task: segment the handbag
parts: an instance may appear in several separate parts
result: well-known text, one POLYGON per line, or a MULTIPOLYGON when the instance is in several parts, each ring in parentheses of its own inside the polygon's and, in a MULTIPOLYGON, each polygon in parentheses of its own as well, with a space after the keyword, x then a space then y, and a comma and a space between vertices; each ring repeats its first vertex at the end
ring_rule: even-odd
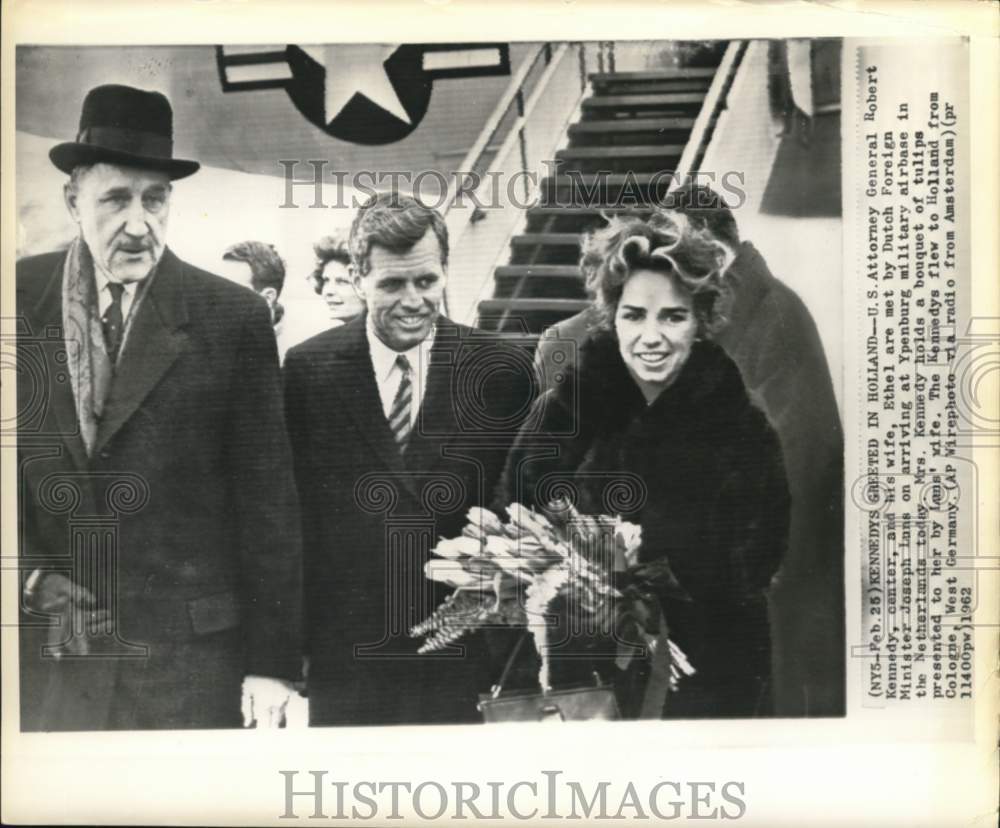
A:
POLYGON ((500 679, 488 694, 481 694, 477 708, 481 713, 485 722, 541 722, 599 720, 618 720, 620 716, 614 689, 611 685, 603 684, 595 672, 595 684, 582 687, 534 692, 521 692, 503 693, 503 686, 528 633, 525 632, 514 647, 507 660, 500 679))

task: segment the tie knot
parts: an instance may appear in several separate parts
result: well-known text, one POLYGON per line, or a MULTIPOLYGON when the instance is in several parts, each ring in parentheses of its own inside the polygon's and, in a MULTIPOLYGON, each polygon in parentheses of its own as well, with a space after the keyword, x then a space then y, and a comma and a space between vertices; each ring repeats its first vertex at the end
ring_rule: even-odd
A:
POLYGON ((403 373, 406 374, 410 372, 410 363, 407 357, 403 354, 399 354, 396 358, 396 364, 403 373))
POLYGON ((107 286, 113 301, 117 303, 120 302, 125 291, 125 287, 122 283, 107 281, 107 286))

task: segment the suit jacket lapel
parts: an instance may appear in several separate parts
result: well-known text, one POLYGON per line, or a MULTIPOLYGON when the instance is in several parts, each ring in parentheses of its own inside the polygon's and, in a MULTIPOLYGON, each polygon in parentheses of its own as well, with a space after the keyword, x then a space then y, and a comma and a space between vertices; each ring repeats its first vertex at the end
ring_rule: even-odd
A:
POLYGON ((406 453, 407 464, 410 468, 428 471, 436 467, 444 458, 444 447, 447 441, 459 433, 454 384, 459 347, 461 343, 457 326, 446 319, 441 319, 438 324, 436 338, 431 351, 426 386, 416 425, 406 453))
MULTIPOLYGON (((48 359, 50 404, 58 434, 63 438, 74 464, 82 470, 88 467, 88 459, 80 428, 72 386, 68 376, 63 373, 52 370, 53 362, 48 359), (61 373, 63 380, 58 380, 61 373)), ((62 286, 65 255, 59 260, 40 299, 34 309, 34 315, 38 322, 38 330, 30 332, 35 336, 44 336, 47 329, 58 329, 62 341, 59 347, 65 347, 64 321, 62 315, 62 286)))
POLYGON ((177 358, 185 346, 188 337, 183 328, 187 322, 187 314, 184 302, 183 265, 171 251, 166 250, 139 306, 128 333, 128 338, 119 360, 111 390, 98 431, 94 452, 99 451, 133 414, 177 358))
POLYGON ((382 468, 400 475, 403 481, 412 492, 415 488, 413 481, 405 477, 406 466, 383 412, 365 331, 365 318, 363 315, 349 323, 348 341, 341 352, 341 358, 333 363, 334 376, 332 380, 358 430, 383 463, 382 468))

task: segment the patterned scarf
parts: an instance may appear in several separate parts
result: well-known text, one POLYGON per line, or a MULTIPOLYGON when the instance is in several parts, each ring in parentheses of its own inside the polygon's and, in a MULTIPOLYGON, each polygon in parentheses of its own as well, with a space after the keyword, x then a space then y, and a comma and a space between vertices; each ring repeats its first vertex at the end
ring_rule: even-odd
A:
POLYGON ((63 324, 70 378, 76 404, 77 419, 88 456, 92 454, 96 439, 98 426, 111 385, 114 367, 107 353, 99 313, 94 264, 88 247, 78 238, 70 245, 64 267, 62 291, 63 324))

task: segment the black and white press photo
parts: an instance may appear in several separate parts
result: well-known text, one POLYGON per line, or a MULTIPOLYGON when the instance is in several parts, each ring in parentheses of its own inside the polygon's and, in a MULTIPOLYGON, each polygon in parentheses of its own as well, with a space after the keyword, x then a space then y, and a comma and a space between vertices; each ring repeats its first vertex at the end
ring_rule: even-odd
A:
POLYGON ((25 731, 283 726, 290 710, 307 709, 309 726, 449 724, 511 719, 832 717, 844 714, 843 469, 840 367, 840 40, 753 41, 127 47, 19 47, 17 57, 18 242, 19 384, 20 408, 21 726, 25 731), (53 73, 72 80, 46 93, 53 73))
MULTIPOLYGON (((775 807, 835 824, 834 797, 855 803, 875 766, 888 789, 918 788, 902 813, 950 814, 944 782, 915 781, 917 760, 944 767, 944 743, 984 748, 996 575, 990 457, 995 457, 996 322, 972 225, 995 209, 980 161, 990 127, 975 79, 990 73, 981 37, 934 29, 925 42, 851 10, 842 25, 784 32, 717 26, 656 6, 643 26, 576 3, 566 25, 460 27, 460 2, 423 4, 425 19, 403 33, 386 4, 383 34, 303 0, 281 11, 221 0, 182 11, 191 31, 155 27, 134 8, 102 33, 46 35, 37 20, 5 44, 3 325, 4 739, 24 780, 45 762, 77 773, 55 822, 130 820, 147 800, 143 821, 405 820, 718 819, 777 825, 775 807)), ((896 795, 871 805, 871 824, 893 824, 896 795)), ((971 747, 951 762, 955 773, 974 764, 971 747)), ((795 19, 831 19, 810 6, 795 19)))

